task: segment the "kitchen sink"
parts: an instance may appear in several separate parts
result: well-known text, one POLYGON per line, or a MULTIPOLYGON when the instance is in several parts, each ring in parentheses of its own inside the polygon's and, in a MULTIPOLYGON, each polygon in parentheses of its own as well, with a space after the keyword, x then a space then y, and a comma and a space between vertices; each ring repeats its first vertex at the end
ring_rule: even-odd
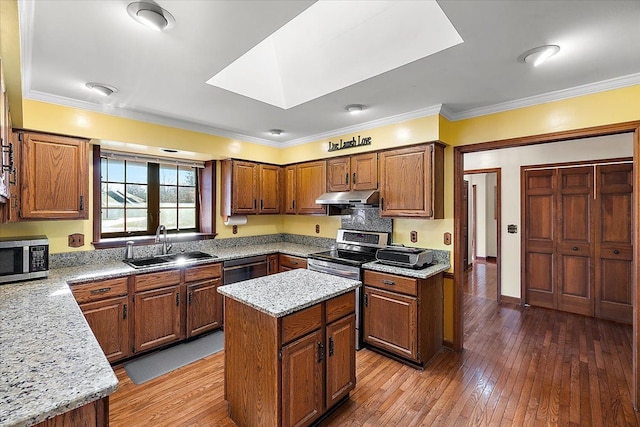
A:
POLYGON ((162 265, 174 265, 172 264, 180 265, 192 261, 204 259, 210 259, 217 258, 217 256, 198 251, 191 251, 193 252, 188 252, 155 256, 151 257, 124 260, 123 262, 135 268, 141 268, 162 265))

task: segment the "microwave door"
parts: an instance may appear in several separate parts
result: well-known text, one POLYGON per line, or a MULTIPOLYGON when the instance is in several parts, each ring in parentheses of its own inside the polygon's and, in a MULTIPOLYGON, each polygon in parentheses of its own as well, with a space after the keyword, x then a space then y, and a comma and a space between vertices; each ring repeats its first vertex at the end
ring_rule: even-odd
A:
POLYGON ((20 274, 26 271, 29 272, 29 262, 28 247, 13 247, 9 248, 0 248, 0 276, 11 276, 16 274, 20 274))

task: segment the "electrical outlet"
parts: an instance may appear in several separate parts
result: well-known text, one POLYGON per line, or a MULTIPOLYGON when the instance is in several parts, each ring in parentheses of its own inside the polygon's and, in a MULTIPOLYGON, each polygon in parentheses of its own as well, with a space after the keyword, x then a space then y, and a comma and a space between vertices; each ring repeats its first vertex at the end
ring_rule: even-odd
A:
POLYGON ((319 234, 320 232, 320 225, 318 224, 316 224, 315 229, 316 234, 319 234))
POLYGON ((411 231, 410 234, 410 239, 412 243, 417 243, 418 239, 418 235, 417 231, 411 231))
POLYGON ((233 225, 232 228, 232 232, 233 234, 237 234, 238 232, 238 227, 237 225, 233 225))
POLYGON ((68 236, 68 246, 71 247, 80 247, 84 245, 84 234, 79 233, 75 233, 68 236))
POLYGON ((452 240, 451 235, 451 233, 447 232, 445 233, 444 234, 444 244, 447 245, 451 245, 452 240))

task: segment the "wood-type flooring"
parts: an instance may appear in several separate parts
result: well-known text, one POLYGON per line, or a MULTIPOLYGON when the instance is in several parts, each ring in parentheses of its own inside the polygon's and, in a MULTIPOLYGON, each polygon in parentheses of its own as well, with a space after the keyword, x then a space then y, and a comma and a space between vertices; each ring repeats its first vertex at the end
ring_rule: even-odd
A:
MULTIPOLYGON (((325 426, 557 426, 640 426, 640 416, 633 409, 631 401, 632 358, 630 326, 534 307, 524 308, 476 295, 479 287, 469 283, 465 297, 465 350, 459 353, 444 351, 437 355, 424 371, 416 370, 366 349, 357 352, 357 385, 349 400, 320 425, 325 426)), ((121 384, 110 400, 110 427, 155 426, 232 426, 223 397, 223 352, 220 352, 142 385, 133 385, 122 367, 115 370, 121 384)))

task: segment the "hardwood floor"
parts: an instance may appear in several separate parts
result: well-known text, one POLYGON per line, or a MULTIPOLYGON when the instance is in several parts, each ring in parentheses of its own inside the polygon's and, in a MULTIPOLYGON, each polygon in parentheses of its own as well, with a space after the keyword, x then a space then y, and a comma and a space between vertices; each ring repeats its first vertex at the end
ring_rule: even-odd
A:
MULTIPOLYGON (((631 402, 632 359, 630 326, 534 307, 524 308, 466 294, 465 299, 465 351, 458 353, 444 351, 437 355, 424 371, 413 369, 366 349, 357 352, 357 385, 349 400, 321 426, 410 426, 431 425, 454 426, 547 425, 574 426, 640 426, 640 415, 634 412, 631 402)), ((226 404, 223 398, 223 356, 221 352, 142 385, 133 385, 122 368, 115 369, 121 385, 110 401, 111 427, 128 426, 233 426, 233 422, 226 417, 226 404)))
POLYGON ((497 266, 495 262, 488 262, 475 259, 472 267, 465 271, 464 277, 465 281, 463 291, 466 294, 487 299, 497 300, 497 266))

